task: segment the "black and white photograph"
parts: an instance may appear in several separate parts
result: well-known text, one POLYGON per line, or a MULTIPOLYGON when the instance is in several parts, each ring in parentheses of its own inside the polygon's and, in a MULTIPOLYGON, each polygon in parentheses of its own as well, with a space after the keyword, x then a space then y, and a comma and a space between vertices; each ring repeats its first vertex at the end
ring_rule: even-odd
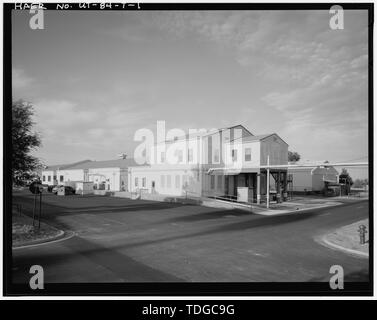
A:
POLYGON ((253 295, 345 295, 367 296, 373 294, 373 3, 262 4, 242 3, 104 3, 9 3, 4 5, 4 103, 3 107, 4 291, 11 295, 253 295))

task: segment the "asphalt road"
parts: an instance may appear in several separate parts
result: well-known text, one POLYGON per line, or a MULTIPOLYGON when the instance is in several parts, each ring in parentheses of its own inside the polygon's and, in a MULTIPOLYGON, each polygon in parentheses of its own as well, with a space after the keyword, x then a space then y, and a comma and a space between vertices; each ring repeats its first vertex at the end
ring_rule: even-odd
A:
MULTIPOLYGON (((29 269, 31 265, 37 264, 44 267, 45 283, 82 282, 151 282, 198 281, 202 282, 293 281, 328 281, 331 276, 328 269, 335 264, 343 266, 345 274, 345 281, 368 281, 368 259, 359 258, 325 247, 315 239, 337 228, 368 217, 368 202, 364 201, 328 208, 279 216, 261 216, 238 210, 224 210, 191 205, 185 205, 95 196, 72 196, 62 197, 47 195, 43 202, 43 213, 45 221, 64 230, 75 231, 75 236, 67 240, 13 251, 13 282, 18 283, 28 283, 30 278, 29 269)), ((32 207, 32 198, 29 194, 15 193, 13 202, 22 203, 24 210, 30 212, 32 207)))

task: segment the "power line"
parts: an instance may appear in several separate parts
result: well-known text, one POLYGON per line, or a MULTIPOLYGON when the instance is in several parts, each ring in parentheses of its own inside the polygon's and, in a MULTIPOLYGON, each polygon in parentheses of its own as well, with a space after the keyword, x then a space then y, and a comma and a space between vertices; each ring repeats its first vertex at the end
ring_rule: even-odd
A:
POLYGON ((341 161, 343 162, 347 162, 352 161, 364 159, 369 157, 367 156, 363 156, 365 157, 358 158, 347 160, 341 161))

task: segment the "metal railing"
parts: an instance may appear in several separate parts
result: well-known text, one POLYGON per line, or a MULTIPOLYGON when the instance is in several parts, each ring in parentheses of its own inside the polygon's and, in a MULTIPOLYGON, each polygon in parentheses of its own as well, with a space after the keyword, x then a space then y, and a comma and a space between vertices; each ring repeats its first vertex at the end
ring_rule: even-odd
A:
POLYGON ((219 193, 215 191, 210 191, 207 190, 203 191, 203 196, 207 198, 218 200, 222 200, 227 201, 241 203, 247 204, 251 204, 254 202, 239 202, 238 200, 238 196, 232 195, 227 195, 223 193, 219 193))

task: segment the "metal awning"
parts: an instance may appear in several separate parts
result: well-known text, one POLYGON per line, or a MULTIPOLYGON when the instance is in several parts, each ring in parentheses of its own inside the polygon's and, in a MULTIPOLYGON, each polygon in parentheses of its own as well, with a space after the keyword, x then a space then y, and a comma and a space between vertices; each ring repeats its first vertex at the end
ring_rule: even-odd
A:
POLYGON ((210 168, 212 169, 208 169, 207 173, 210 175, 237 175, 241 173, 259 173, 260 171, 259 169, 253 168, 210 168))
POLYGON ((323 179, 323 181, 328 183, 335 184, 339 184, 337 180, 327 179, 323 179))
POLYGON ((227 169, 222 168, 220 169, 215 170, 209 169, 207 172, 207 174, 212 175, 237 175, 241 172, 239 170, 235 171, 237 170, 227 169))
POLYGON ((219 172, 224 175, 236 175, 240 173, 258 173, 262 170, 267 170, 265 169, 273 170, 277 170, 293 168, 302 168, 331 167, 339 166, 346 167, 367 167, 369 166, 368 162, 359 162, 357 163, 333 163, 311 164, 294 164, 272 165, 264 165, 235 169, 237 168, 212 168, 208 169, 207 174, 216 174, 215 171, 219 172))

